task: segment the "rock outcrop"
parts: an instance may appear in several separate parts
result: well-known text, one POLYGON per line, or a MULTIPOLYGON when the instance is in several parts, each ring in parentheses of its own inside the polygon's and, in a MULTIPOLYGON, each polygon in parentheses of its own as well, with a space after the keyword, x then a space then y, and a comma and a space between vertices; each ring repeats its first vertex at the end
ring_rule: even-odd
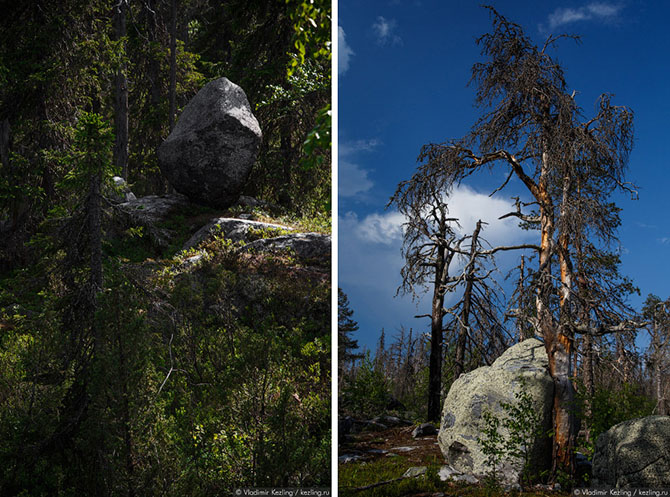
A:
POLYGON ((632 488, 649 487, 653 488, 670 487, 670 416, 649 416, 619 423, 598 437, 592 461, 593 485, 623 488, 632 488))
POLYGON ((189 197, 192 201, 216 207, 227 207, 234 204, 238 199, 256 159, 261 141, 261 131, 244 92, 241 88, 225 78, 220 78, 205 85, 185 107, 173 131, 158 149, 159 166, 175 190, 189 197))
POLYGON ((223 234, 225 238, 233 242, 250 242, 250 235, 254 232, 263 232, 270 233, 274 232, 277 236, 293 231, 293 228, 282 225, 242 219, 221 217, 213 219, 199 230, 184 244, 183 249, 189 249, 195 247, 204 241, 213 237, 219 233, 223 234))
POLYGON ((241 250, 247 252, 278 252, 291 250, 299 257, 303 259, 318 259, 330 257, 331 245, 331 236, 317 233, 295 233, 293 228, 277 224, 233 218, 215 218, 193 235, 185 244, 183 248, 188 249, 195 247, 204 241, 211 238, 219 233, 232 242, 245 242, 241 250))
MULTIPOLYGON (((453 383, 445 400, 442 415, 442 420, 438 436, 440 448, 448 464, 461 473, 482 477, 491 472, 477 439, 482 436, 485 425, 483 417, 484 411, 501 412, 500 402, 515 403, 514 393, 523 386, 533 400, 536 412, 542 413, 543 427, 548 432, 551 428, 551 412, 554 384, 548 370, 548 361, 543 342, 535 339, 528 339, 510 348, 490 366, 481 367, 460 377, 453 383)), ((533 460, 537 470, 548 468, 550 461, 549 438, 536 439, 532 445, 533 460)), ((498 470, 505 484, 518 483, 520 465, 518 461, 506 460, 498 470)), ((502 427, 500 435, 507 436, 506 430, 502 427)))
POLYGON ((153 195, 134 199, 120 204, 116 206, 116 211, 121 214, 123 220, 123 224, 129 226, 138 226, 143 227, 154 245, 162 249, 167 248, 172 240, 172 233, 159 225, 166 222, 173 214, 185 210, 189 205, 188 199, 182 195, 174 194, 161 196, 153 195))

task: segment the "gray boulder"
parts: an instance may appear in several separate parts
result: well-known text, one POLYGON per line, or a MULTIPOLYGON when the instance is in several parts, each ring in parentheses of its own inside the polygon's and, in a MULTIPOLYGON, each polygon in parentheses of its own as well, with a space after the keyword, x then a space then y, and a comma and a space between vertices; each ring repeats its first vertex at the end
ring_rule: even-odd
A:
POLYGON ((140 226, 144 228, 154 245, 162 249, 167 248, 172 241, 174 235, 171 231, 159 226, 164 223, 175 213, 184 211, 189 205, 189 201, 185 196, 177 194, 159 196, 153 195, 131 200, 115 206, 116 212, 120 214, 123 224, 129 226, 140 226))
POLYGON ((158 149, 158 165, 172 186, 195 202, 216 207, 228 207, 237 201, 250 173, 257 156, 262 137, 260 128, 243 90, 225 78, 220 78, 205 85, 185 107, 173 131, 158 149))
POLYGON ((630 420, 618 424, 599 436, 597 440, 592 461, 593 484, 619 488, 662 487, 670 487, 670 417, 656 415, 630 420))
POLYGON ((242 250, 250 252, 283 252, 289 250, 301 259, 319 259, 330 258, 331 250, 331 236, 318 233, 296 233, 257 240, 246 245, 242 250))
POLYGON ((434 425, 430 423, 423 423, 415 428, 412 432, 412 437, 415 438, 430 436, 435 435, 438 433, 434 425))
MULTIPOLYGON (((447 463, 459 472, 480 478, 488 474, 491 470, 476 438, 482 437, 485 424, 483 416, 484 411, 501 412, 500 402, 515 403, 514 393, 524 385, 533 400, 537 412, 542 413, 543 431, 551 430, 554 384, 548 370, 548 361, 544 344, 533 337, 508 349, 490 366, 481 367, 460 377, 452 384, 444 403, 441 426, 438 435, 438 443, 447 463)), ((535 463, 535 471, 550 467, 550 438, 543 437, 531 442, 532 459, 535 463)), ((513 484, 518 482, 521 465, 520 461, 506 459, 497 470, 504 484, 513 484)), ((507 431, 501 426, 501 436, 508 437, 507 431)))
POLYGON ((233 218, 222 218, 214 218, 206 225, 199 230, 184 244, 183 248, 188 249, 192 248, 220 233, 228 240, 235 242, 250 242, 250 233, 264 231, 268 233, 276 232, 277 235, 284 234, 293 230, 293 228, 277 224, 233 218))

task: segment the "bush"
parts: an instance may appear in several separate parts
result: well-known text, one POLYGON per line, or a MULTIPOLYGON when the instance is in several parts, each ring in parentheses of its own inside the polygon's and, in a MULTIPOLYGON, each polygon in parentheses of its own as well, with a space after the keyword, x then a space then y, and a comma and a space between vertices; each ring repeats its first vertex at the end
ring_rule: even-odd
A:
POLYGON ((366 417, 372 417, 383 412, 391 399, 390 387, 383 374, 375 369, 372 361, 368 352, 351 381, 343 388, 342 392, 341 405, 342 411, 352 415, 366 417))
POLYGON ((531 396, 525 389, 525 382, 521 379, 519 388, 514 393, 515 403, 500 402, 502 413, 495 413, 488 410, 484 411, 483 416, 485 426, 482 435, 477 440, 481 447, 482 451, 487 457, 487 463, 490 468, 490 483, 497 484, 497 470, 501 461, 506 460, 515 461, 520 474, 520 484, 530 484, 538 475, 533 474, 533 446, 536 439, 548 435, 543 432, 542 419, 542 413, 536 410, 531 396), (507 431, 506 436, 501 433, 501 427, 507 431))

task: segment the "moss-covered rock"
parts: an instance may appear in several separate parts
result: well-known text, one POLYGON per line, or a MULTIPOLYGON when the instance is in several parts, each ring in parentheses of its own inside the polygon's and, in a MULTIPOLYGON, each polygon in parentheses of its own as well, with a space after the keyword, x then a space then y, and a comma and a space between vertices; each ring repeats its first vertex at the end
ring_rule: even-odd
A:
MULTIPOLYGON (((554 385, 548 370, 548 360, 543 342, 535 339, 528 339, 510 348, 490 366, 482 367, 463 375, 452 384, 444 404, 438 439, 440 448, 448 463, 458 471, 481 477, 491 472, 477 438, 482 436, 485 426, 484 412, 502 413, 501 402, 515 404, 515 391, 521 388, 528 392, 533 400, 536 411, 541 413, 545 432, 551 430, 551 410, 554 385)), ((544 437, 534 440, 531 451, 538 456, 533 459, 538 469, 547 468, 550 462, 547 457, 550 453, 548 449, 549 439, 544 437)), ((514 483, 518 481, 520 466, 519 462, 506 459, 498 470, 504 482, 514 483)), ((501 426, 501 436, 507 437, 506 429, 501 426)))
POLYGON ((620 488, 661 487, 670 487, 670 416, 648 416, 619 423, 597 438, 593 460, 593 484, 620 488))

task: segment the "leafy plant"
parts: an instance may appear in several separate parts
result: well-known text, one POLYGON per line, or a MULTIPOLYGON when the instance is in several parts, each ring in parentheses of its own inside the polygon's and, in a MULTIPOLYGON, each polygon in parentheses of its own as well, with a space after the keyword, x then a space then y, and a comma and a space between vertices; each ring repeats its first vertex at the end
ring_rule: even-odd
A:
POLYGON ((520 475, 520 483, 529 485, 536 476, 532 473, 533 469, 532 458, 535 441, 548 435, 543 431, 542 420, 542 413, 537 410, 532 397, 526 388, 526 382, 520 378, 519 386, 514 393, 514 402, 500 402, 501 413, 497 413, 487 409, 483 413, 484 427, 482 431, 482 436, 476 439, 486 457, 486 461, 490 469, 490 485, 496 485, 498 481, 497 471, 502 460, 509 461, 516 465, 520 475))
POLYGON ((373 362, 368 351, 361 364, 354 378, 343 388, 341 404, 343 410, 352 414, 370 417, 380 413, 390 401, 391 397, 389 386, 387 381, 381 372, 376 370, 373 362))

